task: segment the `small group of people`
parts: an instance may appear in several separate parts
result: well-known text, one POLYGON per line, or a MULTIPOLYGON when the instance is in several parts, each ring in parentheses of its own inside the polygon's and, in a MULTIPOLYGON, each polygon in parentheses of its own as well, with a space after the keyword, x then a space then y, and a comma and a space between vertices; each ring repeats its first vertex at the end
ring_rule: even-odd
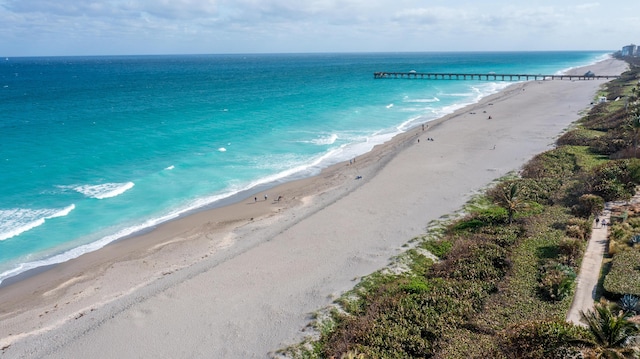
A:
MULTIPOLYGON (((279 202, 282 198, 281 194, 280 196, 277 197, 276 202, 279 202)), ((267 201, 268 197, 268 196, 266 193, 264 196, 264 201, 267 201)), ((258 196, 254 197, 254 202, 257 202, 257 197, 258 196)))
POLYGON ((607 226, 607 222, 606 219, 604 219, 600 220, 599 216, 597 214, 595 219, 596 225, 597 228, 600 222, 604 228, 605 227, 607 226))

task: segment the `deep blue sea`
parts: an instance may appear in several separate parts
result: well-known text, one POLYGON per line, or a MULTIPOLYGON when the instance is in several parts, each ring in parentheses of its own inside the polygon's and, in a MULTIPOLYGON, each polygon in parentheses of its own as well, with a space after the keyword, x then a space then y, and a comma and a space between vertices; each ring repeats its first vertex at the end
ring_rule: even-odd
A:
POLYGON ((584 52, 415 53, 345 54, 286 54, 0 58, 0 276, 0 281, 37 267, 62 262, 101 247, 113 241, 198 208, 214 205, 236 193, 255 190, 282 181, 316 174, 324 167, 356 156, 410 128, 442 116, 506 87, 505 82, 446 80, 373 80, 374 71, 391 71, 554 74, 576 66, 585 65, 607 57, 606 51, 584 52))

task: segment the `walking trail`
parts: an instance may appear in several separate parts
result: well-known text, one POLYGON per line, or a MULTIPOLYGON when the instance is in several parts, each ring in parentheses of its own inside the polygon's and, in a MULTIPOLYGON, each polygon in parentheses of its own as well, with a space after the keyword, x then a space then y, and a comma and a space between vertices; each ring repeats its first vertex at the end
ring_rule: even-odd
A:
POLYGON ((583 260, 577 280, 577 286, 573 302, 566 318, 567 321, 578 325, 586 326, 581 320, 581 311, 585 312, 593 309, 594 302, 596 301, 597 287, 602 265, 603 258, 606 250, 611 212, 622 209, 629 209, 637 206, 640 202, 640 193, 634 196, 629 202, 620 201, 607 203, 603 212, 600 216, 600 223, 594 221, 592 233, 583 260), (607 226, 602 226, 602 221, 606 221, 607 226))
POLYGON ((577 279, 577 286, 572 304, 566 318, 567 321, 577 325, 586 326, 581 320, 581 312, 586 312, 593 309, 594 303, 596 299, 598 280, 599 280, 604 253, 606 249, 608 232, 608 225, 604 225, 604 220, 608 224, 610 223, 610 209, 611 203, 607 203, 603 212, 599 217, 600 223, 594 220, 591 235, 583 259, 577 279))

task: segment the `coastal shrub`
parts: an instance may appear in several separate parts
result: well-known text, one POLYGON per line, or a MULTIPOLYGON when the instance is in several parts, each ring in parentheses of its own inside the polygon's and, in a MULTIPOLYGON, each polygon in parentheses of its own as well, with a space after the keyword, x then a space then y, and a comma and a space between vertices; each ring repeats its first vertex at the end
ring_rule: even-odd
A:
POLYGON ((638 183, 640 179, 639 163, 637 159, 620 160, 611 161, 594 169, 591 173, 586 182, 588 190, 593 193, 602 197, 605 201, 622 200, 630 199, 635 192, 635 187, 638 183))
POLYGON ((583 146, 563 146, 566 150, 575 156, 576 161, 577 169, 574 173, 575 174, 586 171, 589 171, 594 168, 604 164, 610 160, 607 156, 605 156, 593 153, 589 147, 583 146))
POLYGON ((455 223, 451 227, 451 232, 458 232, 473 231, 488 224, 473 215, 471 215, 455 223))
POLYGON ((576 146, 589 146, 590 142, 602 135, 602 132, 598 131, 595 131, 583 128, 577 128, 563 134, 555 143, 559 146, 565 146, 569 145, 576 146))
POLYGON ((356 350, 367 358, 421 358, 432 357, 434 353, 433 344, 442 336, 445 331, 452 332, 455 328, 464 323, 481 307, 486 294, 478 282, 430 279, 423 283, 414 279, 401 278, 398 282, 385 284, 376 291, 363 294, 365 305, 359 313, 338 315, 336 328, 331 332, 323 334, 321 338, 323 355, 327 357, 338 357, 352 350, 356 350))
POLYGON ((495 205, 490 205, 489 207, 485 208, 476 209, 470 214, 452 224, 450 228, 450 233, 453 234, 459 232, 474 232, 483 227, 505 223, 508 219, 508 213, 506 209, 495 205))
POLYGON ((528 321, 511 325, 499 334, 498 338, 497 353, 490 357, 496 357, 530 359, 562 359, 572 357, 579 357, 579 349, 570 345, 575 339, 587 337, 586 330, 561 320, 553 321, 528 321))
POLYGON ((577 238, 581 238, 587 240, 591 235, 592 228, 593 222, 590 218, 586 218, 575 217, 567 219, 567 224, 571 226, 576 226, 580 227, 580 234, 577 238))
POLYGON ((598 154, 607 155, 611 155, 617 153, 626 149, 632 146, 633 141, 630 135, 624 132, 620 131, 616 131, 614 132, 608 133, 598 138, 591 141, 590 147, 593 152, 598 154))
POLYGON ((540 293, 544 299, 554 301, 559 301, 565 298, 571 292, 576 275, 572 268, 566 265, 555 263, 551 263, 544 267, 541 276, 539 286, 540 293))
POLYGON ((636 250, 619 251, 612 259, 611 269, 604 279, 603 287, 607 296, 613 299, 620 298, 625 294, 640 296, 640 251, 636 250))
POLYGON ((418 249, 411 249, 405 252, 406 257, 405 259, 409 268, 409 272, 416 275, 420 276, 424 276, 434 262, 431 256, 426 255, 418 249))
POLYGON ((524 166, 521 175, 524 178, 531 178, 535 179, 548 178, 565 178, 572 175, 576 169, 576 165, 575 156, 562 147, 547 151, 537 155, 526 164, 524 166))
POLYGON ((451 250, 453 246, 453 242, 449 239, 443 238, 444 239, 432 240, 423 242, 420 247, 427 250, 437 257, 441 259, 446 258, 448 254, 451 250))
POLYGON ((580 196, 578 200, 578 205, 574 209, 574 213, 579 216, 588 217, 594 215, 603 211, 605 202, 602 197, 594 194, 585 194, 580 196))
POLYGON ((438 277, 463 280, 476 281, 488 286, 487 289, 492 290, 495 283, 504 276, 510 265, 507 255, 506 249, 494 243, 476 236, 474 239, 459 239, 454 245, 446 260, 434 264, 433 269, 433 275, 438 277))
POLYGON ((430 289, 424 277, 418 276, 413 276, 404 283, 400 283, 400 290, 407 293, 412 294, 421 294, 426 292, 430 289))
POLYGON ((588 129, 606 132, 619 131, 624 130, 625 116, 623 109, 619 109, 616 111, 611 112, 607 103, 600 103, 592 107, 592 108, 582 122, 583 126, 588 129))
POLYGON ((629 245, 632 239, 640 230, 638 227, 634 227, 628 222, 621 222, 617 221, 610 224, 609 238, 611 242, 615 242, 623 247, 625 247, 621 245, 625 244, 629 245))
POLYGON ((366 311, 356 316, 348 316, 344 315, 340 318, 334 331, 326 334, 323 339, 323 357, 338 357, 350 351, 356 350, 367 358, 429 357, 432 353, 432 343, 437 337, 436 328, 432 328, 430 323, 436 322, 440 316, 437 312, 427 307, 422 309, 415 301, 407 300, 408 296, 400 294, 392 295, 386 294, 368 298, 370 301, 366 311))
POLYGON ((551 205, 557 201, 556 192, 563 186, 564 179, 560 178, 546 177, 548 178, 539 178, 535 179, 531 178, 523 178, 519 181, 525 190, 522 194, 527 201, 531 203, 537 203, 543 205, 551 205))
POLYGON ((640 150, 636 148, 632 145, 631 147, 628 147, 611 154, 610 157, 612 159, 623 159, 636 158, 640 157, 640 150))
POLYGON ((366 359, 365 355, 362 353, 360 353, 356 350, 352 351, 350 351, 340 356, 340 359, 366 359))
POLYGON ((501 224, 505 223, 508 217, 507 211, 504 208, 493 205, 488 208, 480 210, 474 213, 475 217, 484 223, 488 225, 494 225, 501 224))
POLYGON ((592 221, 589 217, 588 219, 582 218, 575 217, 567 219, 567 227, 566 234, 569 236, 585 240, 590 236, 592 229, 592 221), (568 229, 571 228, 571 230, 568 229))
POLYGON ((608 129, 598 125, 603 122, 603 119, 607 113, 607 107, 606 103, 598 103, 592 106, 587 115, 583 117, 580 121, 585 128, 597 130, 605 130, 608 129))
POLYGON ((582 256, 585 245, 584 241, 576 238, 563 238, 560 242, 558 246, 559 260, 563 263, 571 267, 576 266, 578 261, 582 256))
POLYGON ((490 239, 494 243, 504 248, 508 248, 516 243, 519 238, 522 234, 522 227, 515 225, 500 225, 498 226, 491 226, 482 228, 481 230, 477 232, 480 237, 490 239))
POLYGON ((583 240, 585 239, 585 232, 580 226, 576 225, 567 225, 566 230, 566 235, 572 238, 583 240))

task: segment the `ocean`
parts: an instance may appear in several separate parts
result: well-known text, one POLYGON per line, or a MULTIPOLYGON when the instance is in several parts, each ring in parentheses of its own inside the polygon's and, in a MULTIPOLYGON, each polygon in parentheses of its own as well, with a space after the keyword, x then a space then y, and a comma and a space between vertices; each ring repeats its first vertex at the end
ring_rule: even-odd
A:
POLYGON ((506 87, 510 83, 495 81, 373 79, 375 71, 554 74, 606 58, 608 51, 577 52, 383 53, 324 54, 259 54, 0 58, 0 282, 31 269, 60 263, 98 249, 114 241, 198 209, 218 205, 240 192, 249 196, 277 183, 313 175, 330 165, 356 157, 401 132, 443 116, 506 87))

